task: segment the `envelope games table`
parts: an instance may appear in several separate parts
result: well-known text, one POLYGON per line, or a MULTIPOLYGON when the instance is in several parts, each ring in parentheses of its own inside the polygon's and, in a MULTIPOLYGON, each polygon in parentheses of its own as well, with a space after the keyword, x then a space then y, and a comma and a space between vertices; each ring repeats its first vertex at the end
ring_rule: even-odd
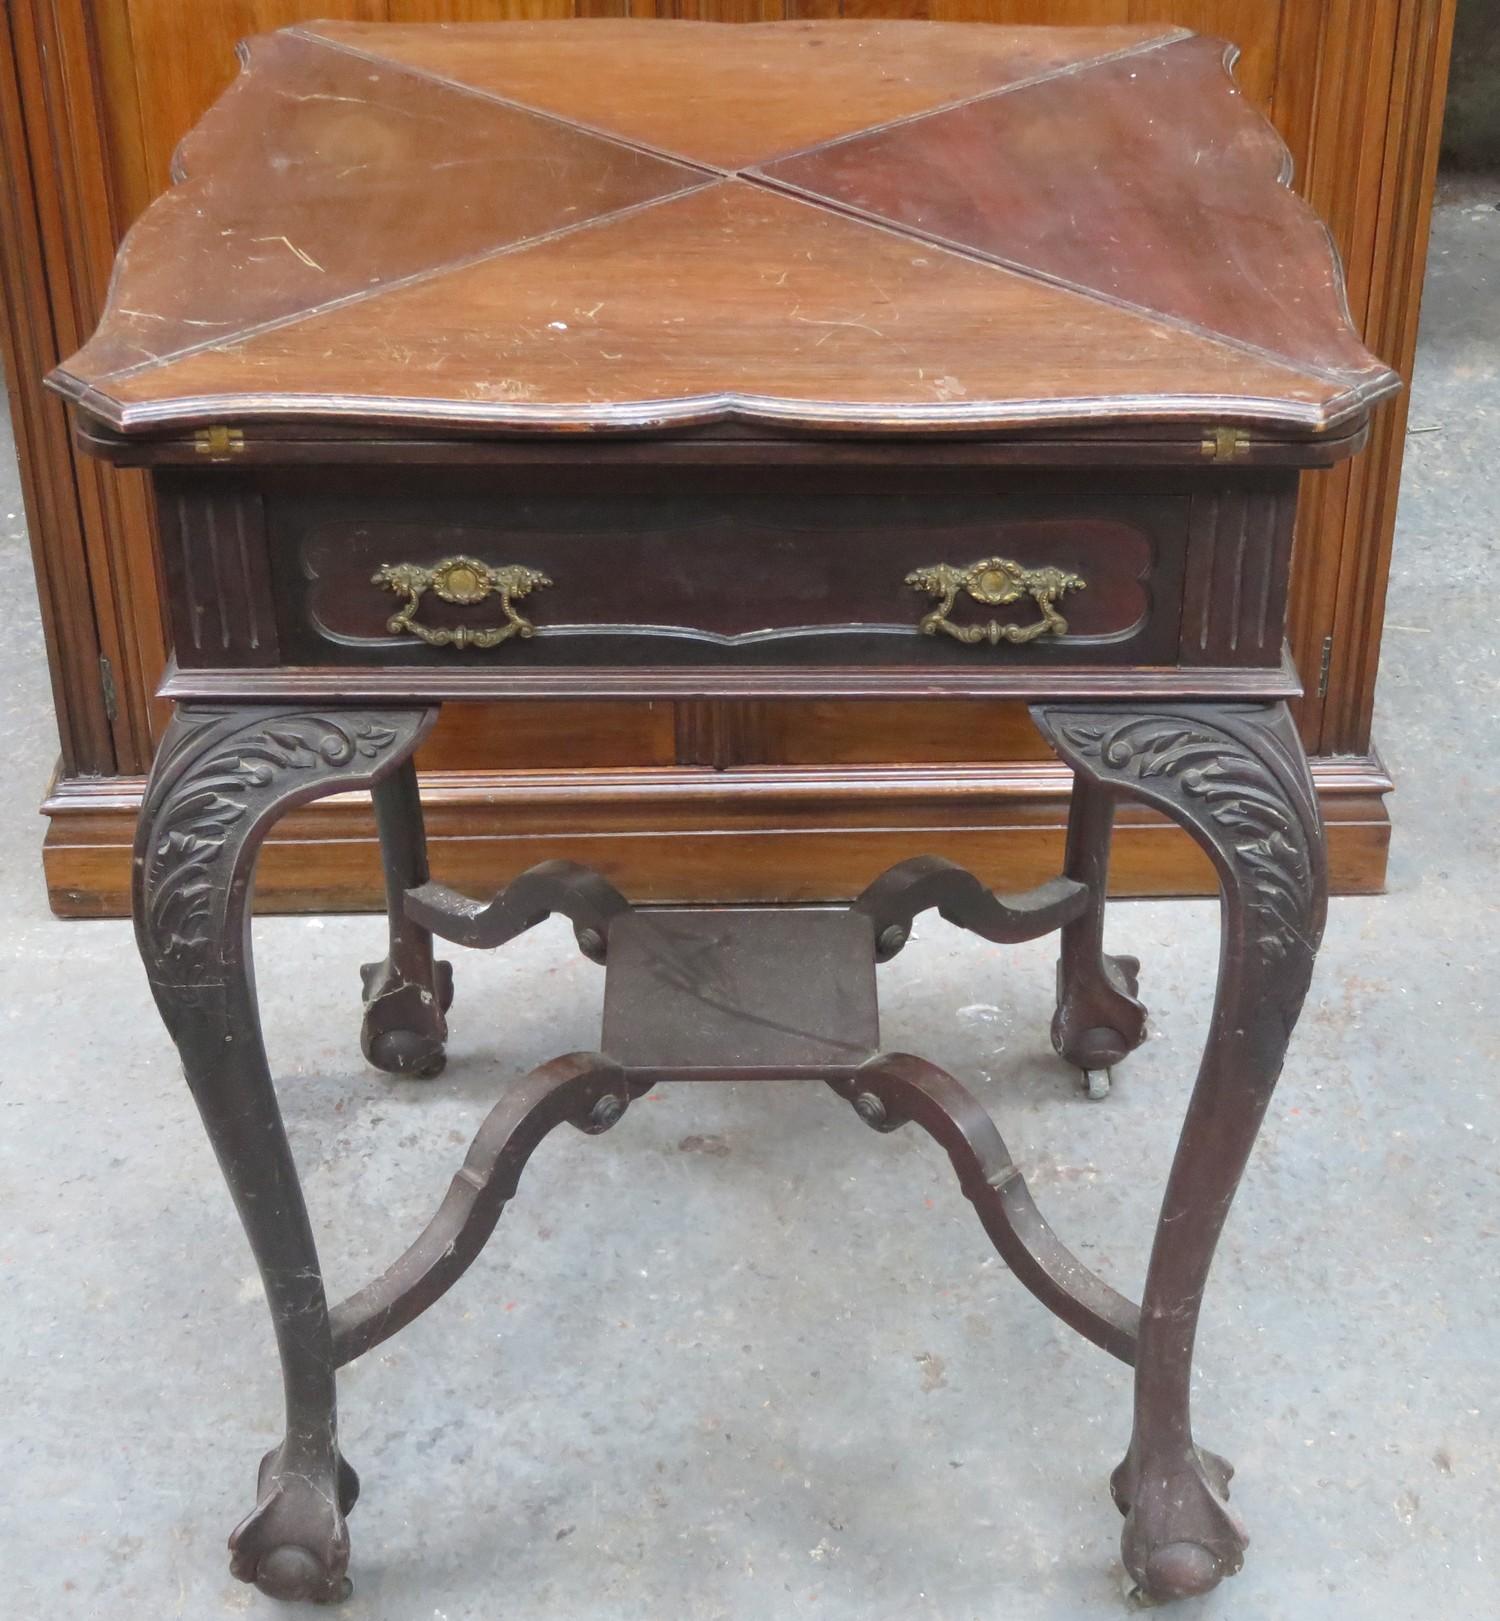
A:
POLYGON ((281 1599, 341 1597, 357 1483, 335 1435, 335 1369, 406 1325, 455 1283, 488 1238, 535 1145, 559 1122, 602 1133, 644 1089, 672 1081, 822 1080, 879 1131, 918 1126, 940 1141, 988 1234, 1021 1283, 1075 1330, 1136 1370, 1135 1430, 1112 1483, 1131 1577, 1154 1600, 1201 1593, 1240 1566, 1246 1537, 1226 1503, 1230 1466, 1194 1443, 1188 1393, 1197 1314, 1218 1235, 1282 1065, 1325 921, 1324 833, 1288 700, 1300 691, 1283 636, 1299 472, 1355 454, 1374 405, 1398 383, 1352 333, 1327 232, 1289 189, 1285 149, 1234 87, 1225 44, 1160 27, 1037 29, 895 22, 722 25, 604 22, 449 26, 309 24, 250 42, 240 78, 181 147, 174 185, 132 229, 95 337, 54 375, 90 452, 151 471, 176 654, 162 691, 176 706, 147 791, 136 855, 136 926, 152 986, 259 1262, 284 1364, 287 1434, 261 1465, 257 1505, 231 1537, 233 1572, 281 1599), (430 880, 413 755, 444 702, 544 699, 1021 699, 1076 778, 1063 874, 1016 897, 921 852, 872 882, 850 909, 639 910, 587 868, 550 861, 479 901, 430 880), (452 981, 432 939, 495 947, 557 912, 608 974, 599 1049, 548 1062, 501 1096, 429 1225, 379 1279, 331 1309, 261 1042, 247 928, 257 848, 278 816, 320 794, 372 790, 389 886, 390 954, 365 970, 364 1052, 378 1068, 419 1078, 441 1067, 452 981), (1215 1008, 1138 1308, 1085 1268, 1047 1227, 989 1117, 956 1078, 880 1045, 875 975, 926 909, 998 943, 1061 932, 1055 1047, 1097 1076, 1143 1039, 1136 963, 1100 946, 1111 821, 1122 796, 1164 811, 1205 848, 1223 884, 1223 944, 1215 1008))

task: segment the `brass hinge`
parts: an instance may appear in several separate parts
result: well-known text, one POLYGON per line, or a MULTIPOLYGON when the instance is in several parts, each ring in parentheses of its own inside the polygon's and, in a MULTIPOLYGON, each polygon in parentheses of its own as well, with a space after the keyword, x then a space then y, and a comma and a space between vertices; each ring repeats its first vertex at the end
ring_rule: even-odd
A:
POLYGON ((1240 456, 1248 454, 1250 447, 1250 436, 1246 430, 1234 428, 1218 428, 1208 437, 1204 439, 1202 447, 1204 456, 1218 462, 1231 461, 1240 456))
POLYGON ((1329 689, 1331 666, 1334 647, 1334 637, 1330 635, 1325 638, 1323 644, 1318 689, 1318 695, 1319 699, 1326 698, 1329 689))
POLYGON ((208 456, 210 460, 221 461, 244 451, 244 435, 242 430, 234 429, 221 425, 214 425, 197 431, 193 437, 197 453, 208 456))
POLYGON ((118 715, 118 694, 110 659, 102 654, 99 658, 101 684, 105 717, 111 723, 116 722, 118 715))

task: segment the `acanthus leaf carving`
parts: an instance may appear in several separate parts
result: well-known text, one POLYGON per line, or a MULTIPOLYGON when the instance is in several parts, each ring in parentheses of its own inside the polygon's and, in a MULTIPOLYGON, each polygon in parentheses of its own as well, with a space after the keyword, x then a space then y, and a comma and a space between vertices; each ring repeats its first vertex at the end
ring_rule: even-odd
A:
POLYGON ((1296 804, 1265 754, 1230 731, 1204 720, 1134 714, 1120 718, 1061 719, 1057 729, 1065 742, 1085 758, 1096 762, 1103 777, 1132 779, 1159 794, 1177 797, 1187 809, 1213 825, 1218 843, 1243 876, 1245 902, 1255 922, 1255 947, 1265 961, 1278 962, 1300 949, 1310 957, 1315 927, 1311 914, 1313 892, 1311 840, 1316 830, 1316 806, 1296 804))
POLYGON ((239 949, 222 928, 228 892, 252 830, 262 814, 295 797, 367 784, 385 759, 406 755, 425 729, 427 711, 379 713, 244 710, 182 712, 164 744, 143 823, 138 919, 144 944, 158 974, 183 989, 216 982, 222 953, 239 949))

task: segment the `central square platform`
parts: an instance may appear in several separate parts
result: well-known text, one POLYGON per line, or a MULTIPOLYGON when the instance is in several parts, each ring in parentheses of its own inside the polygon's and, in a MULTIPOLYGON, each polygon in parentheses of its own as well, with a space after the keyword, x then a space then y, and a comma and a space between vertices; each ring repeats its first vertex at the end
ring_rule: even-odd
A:
POLYGON ((602 1052, 629 1070, 674 1079, 829 1079, 848 1075, 879 1049, 874 928, 869 916, 845 909, 804 908, 715 910, 667 909, 628 913, 611 921, 602 1036, 602 1052))

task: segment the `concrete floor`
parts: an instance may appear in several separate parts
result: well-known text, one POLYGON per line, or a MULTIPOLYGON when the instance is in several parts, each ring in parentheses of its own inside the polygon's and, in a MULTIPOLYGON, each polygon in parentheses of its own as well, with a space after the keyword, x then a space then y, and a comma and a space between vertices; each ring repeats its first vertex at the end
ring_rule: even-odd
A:
MULTIPOLYGON (((363 1475, 347 1621, 668 1621, 1079 1621, 1124 1613, 1115 1516, 1104 1485, 1129 1431, 1128 1373, 1063 1329, 1004 1274, 937 1150, 914 1131, 877 1139, 820 1088, 669 1090, 597 1142, 566 1131, 543 1146, 489 1251, 438 1308, 342 1376, 344 1447, 363 1475)), ((1204 1316, 1196 1413, 1200 1439, 1237 1460, 1236 1502, 1255 1536, 1245 1572, 1180 1617, 1375 1621, 1500 1615, 1500 1339, 1497 861, 1494 469, 1500 457, 1500 189, 1472 188, 1440 212, 1380 695, 1379 738, 1399 783, 1391 894, 1336 904, 1308 1011, 1223 1250, 1204 1316)), ((1 642, 0 1015, 7 1038, 0 1104, 0 1411, 0 1613, 6 1618, 270 1616, 272 1605, 227 1577, 223 1538, 250 1503, 255 1462, 279 1434, 279 1382, 258 1281, 122 924, 59 924, 48 917, 38 870, 36 806, 54 753, 39 632, 25 612, 1 642)), ((434 1085, 397 1084, 362 1067, 355 1042, 358 962, 378 954, 378 919, 266 920, 256 932, 269 1043, 336 1296, 380 1268, 425 1219, 497 1089, 547 1055, 593 1044, 601 978, 552 924, 500 955, 463 958, 449 1071, 434 1085)), ((1134 1293, 1209 1006, 1217 909, 1200 902, 1118 905, 1111 944, 1142 956, 1154 1034, 1103 1105, 1083 1100, 1047 1046, 1052 948, 994 949, 932 921, 885 975, 886 1038, 976 1081, 1056 1225, 1090 1264, 1134 1293)), ((0 485, 8 601, 29 605, 18 498, 0 485)))

